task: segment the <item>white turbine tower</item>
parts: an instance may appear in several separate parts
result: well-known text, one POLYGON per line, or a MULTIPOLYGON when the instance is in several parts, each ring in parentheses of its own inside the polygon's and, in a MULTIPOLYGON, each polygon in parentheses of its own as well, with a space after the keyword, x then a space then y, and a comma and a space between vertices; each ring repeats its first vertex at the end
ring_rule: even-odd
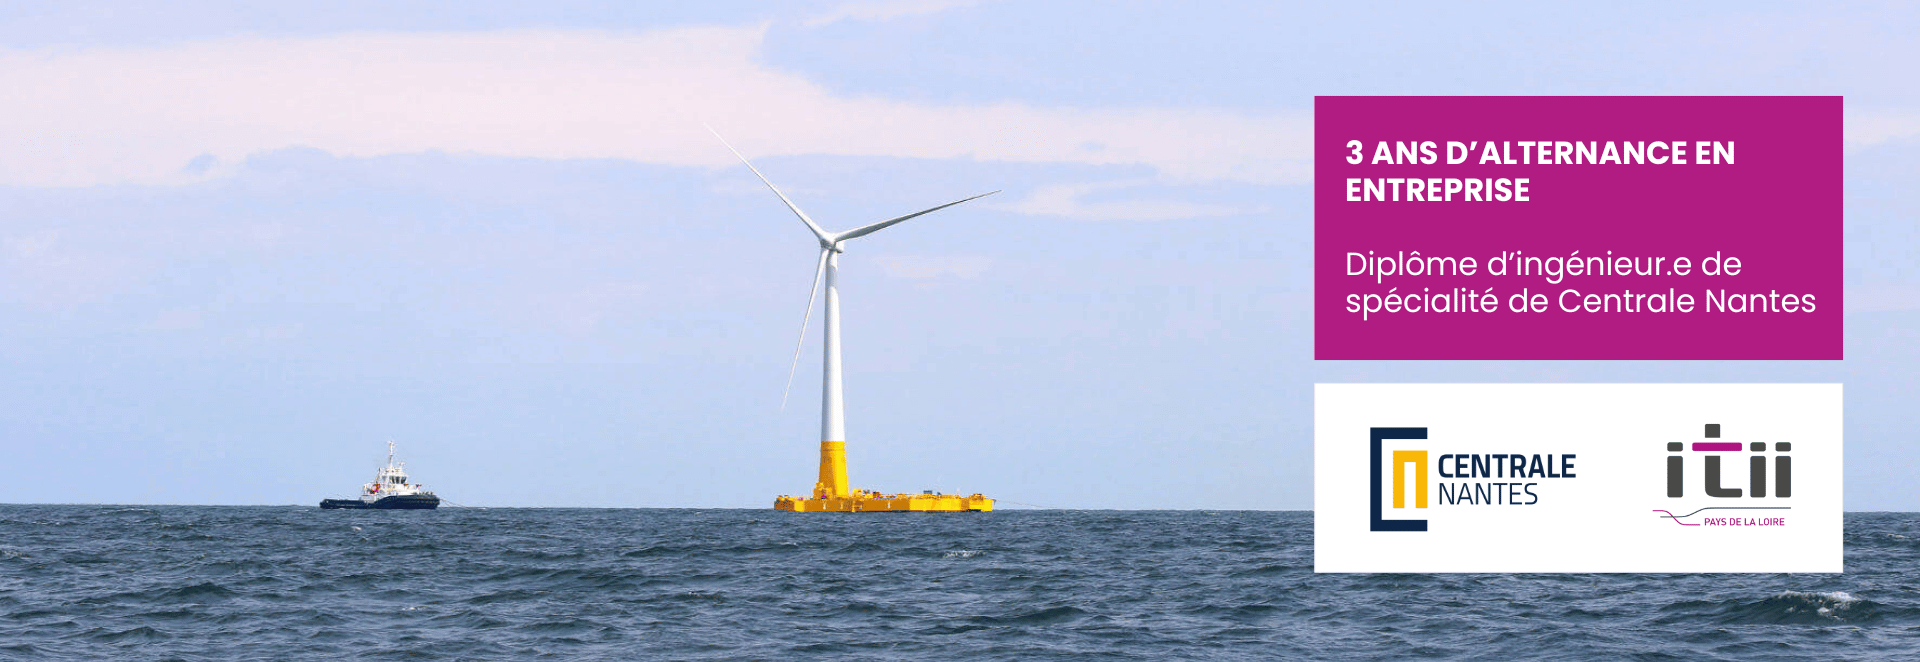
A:
POLYGON ((811 499, 776 498, 776 508, 803 511, 832 510, 857 511, 908 510, 991 510, 992 500, 977 494, 967 498, 948 495, 896 495, 898 499, 856 496, 848 482, 845 461, 845 430, 842 381, 839 298, 837 286, 838 254, 844 253, 844 243, 920 216, 999 192, 992 191, 838 233, 828 232, 815 222, 712 128, 707 129, 736 155, 799 219, 817 239, 820 251, 801 330, 782 403, 783 409, 794 377, 814 302, 824 279, 825 294, 820 476, 811 499))

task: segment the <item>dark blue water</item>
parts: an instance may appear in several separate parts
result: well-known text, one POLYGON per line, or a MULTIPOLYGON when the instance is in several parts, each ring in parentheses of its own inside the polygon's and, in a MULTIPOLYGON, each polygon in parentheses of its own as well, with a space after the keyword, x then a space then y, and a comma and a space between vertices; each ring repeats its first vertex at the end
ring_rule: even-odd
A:
POLYGON ((1920 658, 1920 514, 1848 514, 1845 575, 1317 575, 1312 572, 1310 512, 1009 511, 966 515, 811 515, 733 510, 446 509, 428 512, 322 511, 315 508, 0 506, 0 659, 357 660, 656 659, 1402 659, 1888 660, 1920 658))

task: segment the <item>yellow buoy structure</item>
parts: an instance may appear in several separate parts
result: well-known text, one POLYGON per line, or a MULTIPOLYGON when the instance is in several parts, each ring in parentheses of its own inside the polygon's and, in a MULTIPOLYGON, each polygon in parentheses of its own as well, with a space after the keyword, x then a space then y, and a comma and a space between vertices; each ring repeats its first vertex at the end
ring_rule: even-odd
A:
POLYGON ((790 391, 814 302, 825 285, 821 430, 818 479, 807 496, 780 495, 774 499, 774 509, 797 512, 991 512, 994 500, 978 493, 965 496, 927 492, 916 494, 889 494, 853 488, 848 478, 842 380, 838 277, 838 255, 844 252, 844 243, 910 219, 999 192, 985 193, 839 233, 825 231, 756 169, 742 154, 714 132, 717 137, 796 215, 818 240, 820 252, 788 384, 790 391))

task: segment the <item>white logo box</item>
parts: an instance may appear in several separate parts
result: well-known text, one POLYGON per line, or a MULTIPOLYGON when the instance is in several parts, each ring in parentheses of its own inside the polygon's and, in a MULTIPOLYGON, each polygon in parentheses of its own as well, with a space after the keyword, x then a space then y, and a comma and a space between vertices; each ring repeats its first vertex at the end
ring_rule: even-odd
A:
POLYGON ((1842 572, 1842 389, 1840 384, 1317 384, 1315 388, 1315 568, 1317 572, 1842 572), (1425 508, 1421 508, 1417 458, 1426 452, 1425 508), (1373 470, 1375 428, 1390 430, 1380 442, 1380 468, 1373 470), (1376 475, 1381 503, 1378 524, 1371 512, 1376 475), (1401 480, 1402 504, 1392 502, 1396 472, 1401 480), (1513 455, 1524 461, 1515 478, 1513 455), (1425 439, 1391 438, 1414 436, 1424 427, 1425 439))

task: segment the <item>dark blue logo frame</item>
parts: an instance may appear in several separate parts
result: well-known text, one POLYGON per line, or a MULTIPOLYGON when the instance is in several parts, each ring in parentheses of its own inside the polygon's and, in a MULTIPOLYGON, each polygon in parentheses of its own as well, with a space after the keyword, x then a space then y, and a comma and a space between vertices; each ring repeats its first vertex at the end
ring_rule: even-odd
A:
MULTIPOLYGON (((1428 520, 1383 520, 1382 441, 1386 439, 1403 440, 1424 440, 1428 438, 1428 429, 1423 427, 1387 428, 1375 427, 1370 429, 1370 531, 1428 531, 1428 520)), ((1396 472, 1401 469, 1396 465, 1396 472)))

